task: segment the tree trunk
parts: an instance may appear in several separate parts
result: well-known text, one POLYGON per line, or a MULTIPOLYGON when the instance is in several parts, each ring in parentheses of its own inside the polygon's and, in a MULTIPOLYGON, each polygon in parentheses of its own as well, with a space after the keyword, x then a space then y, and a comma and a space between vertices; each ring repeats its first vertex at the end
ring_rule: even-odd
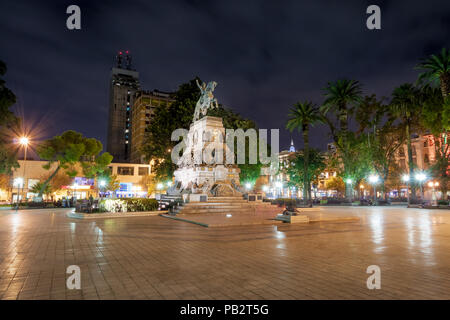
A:
POLYGON ((346 105, 343 105, 339 107, 339 117, 340 129, 343 134, 345 140, 346 140, 348 128, 348 114, 347 110, 346 105))
POLYGON ((407 123, 406 126, 407 149, 408 157, 409 177, 409 185, 411 189, 411 200, 415 200, 416 198, 416 189, 413 183, 414 173, 414 166, 412 154, 411 139, 411 137, 409 123, 407 123))
POLYGON ((309 200, 310 194, 310 186, 308 174, 309 158, 309 126, 307 125, 303 125, 303 129, 304 153, 304 189, 303 194, 305 203, 309 200))
POLYGON ((57 167, 57 168, 42 185, 38 195, 38 197, 42 198, 43 194, 45 191, 47 187, 47 186, 50 182, 56 175, 60 169, 60 166, 57 167))
POLYGON ((450 96, 450 73, 448 72, 447 72, 440 75, 440 85, 442 94, 444 98, 445 99, 449 94, 450 96))
MULTIPOLYGON (((347 144, 348 126, 348 114, 347 105, 343 104, 339 106, 339 124, 341 133, 342 145, 343 149, 342 152, 346 154, 348 148, 347 144)), ((344 181, 345 192, 345 196, 349 201, 350 199, 349 192, 350 192, 348 184, 344 181)), ((346 171, 346 162, 344 159, 343 163, 344 169, 343 167, 345 173, 346 171)), ((345 159, 346 155, 344 155, 345 159)))

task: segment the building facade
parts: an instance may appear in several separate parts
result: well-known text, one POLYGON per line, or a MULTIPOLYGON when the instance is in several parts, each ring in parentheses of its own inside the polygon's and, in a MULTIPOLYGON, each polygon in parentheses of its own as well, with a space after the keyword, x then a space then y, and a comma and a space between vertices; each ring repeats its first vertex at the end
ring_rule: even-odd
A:
POLYGON ((131 142, 131 128, 132 124, 131 119, 133 105, 136 92, 140 90, 139 73, 132 69, 131 58, 127 50, 125 54, 121 52, 116 56, 115 65, 112 69, 110 81, 109 104, 107 140, 107 146, 106 150, 114 157, 114 162, 130 162, 131 150, 130 144, 131 142))
POLYGON ((170 93, 155 90, 151 91, 137 91, 134 98, 134 104, 131 113, 131 152, 130 159, 132 163, 144 163, 145 161, 142 152, 142 148, 145 142, 145 134, 147 129, 151 124, 157 108, 160 107, 168 107, 173 101, 172 94, 170 93))
MULTIPOLYGON (((414 135, 411 141, 412 157, 414 166, 414 170, 425 172, 428 177, 427 172, 435 162, 437 157, 436 150, 436 137, 431 134, 425 134, 423 135, 414 135)), ((403 144, 395 154, 395 161, 398 166, 400 171, 407 175, 409 174, 409 165, 408 160, 407 143, 403 144)), ((434 197, 441 198, 445 198, 449 195, 442 195, 440 191, 428 186, 429 181, 427 180, 423 185, 425 199, 431 199, 434 193, 434 197)), ((409 188, 403 180, 398 189, 391 190, 391 196, 401 196, 406 197, 406 192, 409 188)), ((447 171, 448 173, 450 170, 450 163, 447 171)), ((430 182, 437 182, 437 180, 435 179, 430 182)), ((446 137, 450 140, 450 135, 446 137)))
MULTIPOLYGON (((45 161, 28 160, 25 162, 22 160, 18 160, 19 168, 14 169, 12 175, 8 177, 9 182, 7 186, 0 187, 0 201, 7 202, 15 202, 19 199, 24 202, 26 199, 31 200, 38 195, 30 191, 36 182, 43 182, 56 168, 55 162, 48 171, 42 167, 49 162, 45 161)), ((143 182, 144 177, 151 175, 152 169, 150 164, 112 163, 108 166, 112 175, 116 175, 120 185, 119 189, 115 191, 115 196, 120 197, 143 197, 147 196, 146 187, 143 182)), ((83 177, 81 168, 76 168, 79 173, 75 178, 67 178, 67 185, 62 185, 57 190, 53 190, 46 200, 57 200, 66 197, 74 197, 78 199, 84 199, 89 197, 89 195, 97 196, 98 192, 97 180, 83 177)))

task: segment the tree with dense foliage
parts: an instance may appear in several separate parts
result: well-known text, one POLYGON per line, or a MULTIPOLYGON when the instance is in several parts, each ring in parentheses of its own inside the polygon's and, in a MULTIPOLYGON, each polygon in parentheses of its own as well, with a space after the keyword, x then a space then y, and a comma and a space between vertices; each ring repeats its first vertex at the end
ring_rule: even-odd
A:
POLYGON ((450 93, 450 50, 443 48, 439 54, 433 54, 428 57, 418 64, 416 68, 425 71, 419 75, 419 81, 424 80, 428 82, 439 82, 441 90, 442 95, 445 99, 450 93))
POLYGON ((46 187, 62 168, 66 174, 71 177, 75 177, 78 173, 76 169, 77 164, 81 165, 84 174, 88 177, 93 177, 106 171, 108 166, 112 160, 112 156, 107 152, 100 154, 103 148, 101 142, 93 138, 86 138, 80 133, 71 130, 64 132, 61 136, 57 136, 45 141, 38 146, 37 152, 41 159, 48 161, 44 168, 48 170, 56 163, 56 168, 50 176, 46 179, 42 185, 42 189, 38 196, 41 197, 46 187))
POLYGON ((13 151, 10 145, 12 143, 6 138, 9 136, 6 132, 19 124, 19 120, 10 109, 16 103, 16 98, 13 92, 5 86, 5 80, 1 77, 4 76, 7 70, 6 65, 3 61, 0 60, 0 173, 10 173, 12 168, 18 168, 19 166, 16 159, 16 155, 13 151))
POLYGON ((153 168, 156 180, 167 180, 167 178, 172 176, 176 166, 171 160, 171 151, 178 142, 171 141, 171 135, 174 130, 181 128, 187 129, 192 121, 196 103, 200 96, 196 80, 201 80, 197 77, 187 82, 180 85, 173 97, 175 101, 168 106, 160 106, 156 108, 151 125, 146 128, 146 132, 145 143, 141 151, 146 157, 147 161, 154 160, 153 168))
POLYGON ((339 196, 340 196, 344 193, 345 189, 345 184, 342 178, 338 176, 337 177, 333 177, 331 178, 327 181, 325 186, 326 190, 336 190, 338 195, 339 196))
POLYGON ((396 166, 395 161, 395 155, 403 145, 406 139, 404 128, 400 125, 395 126, 384 126, 378 130, 373 136, 370 149, 372 157, 374 170, 379 174, 381 181, 381 190, 386 198, 386 192, 387 182, 393 166, 396 166))
MULTIPOLYGON (((329 82, 325 89, 325 100, 320 110, 326 115, 333 111, 336 115, 339 122, 339 128, 341 135, 341 140, 336 136, 333 137, 338 147, 343 148, 348 131, 348 124, 350 115, 353 113, 354 109, 362 100, 362 92, 360 83, 358 81, 345 79, 334 82, 329 82)), ((332 130, 332 134, 336 132, 336 130, 332 130)), ((332 129, 335 129, 334 125, 332 129)))
POLYGON ((10 185, 11 176, 9 175, 0 173, 0 189, 7 190, 9 189, 10 185))
POLYGON ((297 102, 291 110, 289 116, 289 120, 287 121, 286 128, 292 132, 293 130, 297 129, 302 132, 304 145, 303 154, 304 161, 302 160, 304 167, 303 172, 305 173, 303 176, 304 181, 303 184, 303 200, 311 200, 311 193, 310 180, 308 176, 309 156, 309 132, 310 126, 313 126, 318 123, 322 122, 322 118, 316 105, 311 102, 297 102))
POLYGON ((311 196, 310 192, 306 193, 304 189, 310 188, 311 182, 316 180, 320 174, 326 168, 325 160, 322 154, 316 149, 310 149, 310 153, 308 159, 308 166, 305 166, 306 159, 303 153, 298 153, 294 159, 289 160, 289 163, 284 167, 280 169, 288 178, 287 186, 291 187, 302 188, 303 190, 303 195, 304 199, 311 196))
POLYGON ((422 122, 426 128, 430 129, 434 137, 436 156, 436 160, 434 164, 431 168, 432 172, 436 175, 440 183, 441 192, 445 197, 450 182, 449 173, 450 149, 449 151, 450 109, 450 50, 443 48, 440 53, 432 55, 418 64, 417 68, 425 71, 419 75, 419 81, 424 80, 432 84, 439 83, 442 100, 440 100, 435 89, 430 87, 425 87, 423 91, 425 95, 425 99, 422 122))
MULTIPOLYGON (((341 156, 343 172, 345 172, 348 165, 347 161, 350 159, 351 148, 349 144, 349 136, 348 125, 350 116, 352 115, 354 110, 362 101, 362 92, 361 85, 358 81, 352 80, 344 79, 333 82, 329 82, 324 92, 325 100, 321 108, 321 111, 324 115, 323 119, 329 126, 334 143, 340 156, 341 156), (333 119, 328 116, 331 114, 335 114, 339 124, 339 130, 335 125, 333 119)), ((350 188, 347 192, 347 197, 349 195, 350 188)))
POLYGON ((52 192, 53 192, 52 188, 53 187, 49 184, 44 185, 44 182, 37 182, 30 188, 29 192, 37 194, 40 194, 42 189, 42 194, 45 194, 47 197, 47 199, 52 192))
POLYGON ((449 115, 446 108, 444 106, 444 99, 439 89, 428 86, 426 86, 421 89, 423 98, 421 123, 433 136, 433 140, 428 142, 433 143, 435 151, 435 160, 430 168, 431 174, 439 180, 439 187, 444 197, 446 195, 450 181, 450 170, 449 166, 450 160, 449 121, 449 115))
MULTIPOLYGON (((413 178, 415 166, 413 161, 411 141, 411 135, 414 128, 418 129, 419 123, 422 99, 421 98, 421 93, 419 89, 411 84, 407 83, 393 89, 392 98, 390 105, 390 111, 392 116, 401 120, 401 124, 404 128, 407 145, 409 177, 413 178)), ((411 182, 411 201, 416 199, 415 189, 415 184, 411 182)))
MULTIPOLYGON (((51 180, 51 184, 50 184, 53 191, 54 192, 58 192, 56 191, 62 190, 67 186, 71 184, 72 178, 62 171, 59 171, 51 180)), ((43 175, 40 180, 44 182, 50 177, 51 173, 50 173, 43 175)))
POLYGON ((370 156, 371 165, 366 167, 367 170, 374 171, 381 177, 381 191, 386 194, 386 183, 390 174, 390 170, 395 164, 395 155, 399 148, 401 148, 405 141, 405 132, 403 124, 396 123, 395 118, 392 114, 390 106, 383 103, 383 99, 378 100, 375 95, 365 97, 357 108, 355 118, 359 126, 358 133, 367 135, 367 140, 361 142, 366 144, 365 149, 370 156))

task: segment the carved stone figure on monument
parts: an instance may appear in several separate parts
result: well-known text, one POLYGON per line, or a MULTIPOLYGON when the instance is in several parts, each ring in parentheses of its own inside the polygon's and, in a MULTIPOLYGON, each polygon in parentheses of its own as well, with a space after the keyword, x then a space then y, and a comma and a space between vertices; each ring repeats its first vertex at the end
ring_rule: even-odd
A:
POLYGON ((208 82, 207 86, 204 81, 201 86, 197 79, 196 81, 197 85, 200 89, 201 95, 196 105, 193 120, 194 122, 200 119, 200 113, 204 116, 206 115, 208 109, 213 108, 218 108, 218 103, 216 98, 214 98, 213 92, 218 83, 214 81, 208 82))

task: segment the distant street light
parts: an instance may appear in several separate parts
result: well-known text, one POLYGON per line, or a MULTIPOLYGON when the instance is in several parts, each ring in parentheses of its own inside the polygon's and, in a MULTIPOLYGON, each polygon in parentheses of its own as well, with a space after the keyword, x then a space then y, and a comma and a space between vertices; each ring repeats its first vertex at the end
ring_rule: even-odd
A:
POLYGON ((164 187, 165 186, 161 183, 158 183, 157 186, 157 190, 162 190, 164 187))
POLYGON ((370 176, 369 177, 369 182, 373 185, 374 191, 374 204, 376 204, 376 184, 378 183, 379 179, 378 175, 372 175, 370 176))

